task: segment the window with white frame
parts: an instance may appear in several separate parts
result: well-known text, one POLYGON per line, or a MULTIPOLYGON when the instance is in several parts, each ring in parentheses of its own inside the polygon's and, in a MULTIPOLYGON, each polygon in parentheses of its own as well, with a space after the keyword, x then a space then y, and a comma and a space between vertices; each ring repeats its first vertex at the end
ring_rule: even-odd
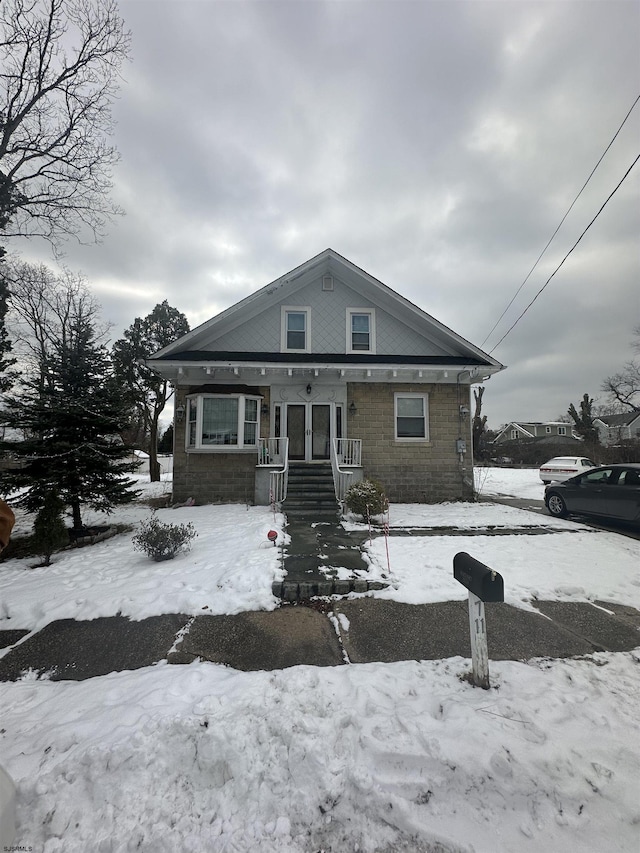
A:
POLYGON ((565 426, 558 426, 558 433, 556 433, 560 436, 566 436, 567 432, 565 426))
POLYGON ((310 308, 304 307, 282 306, 282 326, 281 349, 284 352, 306 352, 310 351, 310 308))
POLYGON ((425 441, 429 439, 428 409, 428 395, 409 393, 397 393, 394 395, 395 401, 395 439, 403 441, 425 441))
POLYGON ((351 308, 347 310, 347 353, 375 352, 375 314, 374 309, 361 309, 351 308))
POLYGON ((187 447, 195 450, 256 449, 258 442, 258 418, 260 398, 242 395, 199 395, 188 398, 188 424, 186 436, 187 447))
POLYGON ((518 434, 517 430, 512 430, 510 434, 510 438, 513 440, 517 439, 518 438, 518 434))

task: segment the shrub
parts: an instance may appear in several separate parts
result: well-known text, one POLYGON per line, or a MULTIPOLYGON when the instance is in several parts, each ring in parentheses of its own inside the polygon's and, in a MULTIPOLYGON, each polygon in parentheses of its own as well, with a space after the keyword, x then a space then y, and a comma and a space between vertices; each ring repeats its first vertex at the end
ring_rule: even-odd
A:
POLYGON ((65 506, 58 494, 52 490, 48 490, 44 496, 42 506, 35 517, 32 537, 33 551, 44 558, 44 566, 49 566, 51 561, 51 555, 69 544, 69 534, 62 517, 65 506))
POLYGON ((347 491, 345 497, 345 502, 349 510, 367 520, 374 516, 384 513, 388 507, 388 501, 381 484, 372 480, 364 480, 352 485, 347 491))
POLYGON ((148 521, 142 523, 139 531, 132 539, 134 549, 143 551, 155 561, 162 561, 172 559, 180 549, 189 550, 191 541, 198 535, 191 523, 179 525, 163 524, 154 514, 148 521))

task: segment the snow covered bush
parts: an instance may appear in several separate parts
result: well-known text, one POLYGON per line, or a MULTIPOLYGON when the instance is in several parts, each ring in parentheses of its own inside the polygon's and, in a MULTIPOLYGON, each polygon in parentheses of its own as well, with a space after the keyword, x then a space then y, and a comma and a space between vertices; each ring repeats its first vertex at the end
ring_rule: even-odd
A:
POLYGON ((376 481, 370 480, 364 480, 352 485, 347 491, 345 497, 345 503, 349 510, 367 520, 372 517, 386 512, 388 505, 388 501, 381 484, 376 481))
POLYGON ((155 514, 147 521, 142 523, 139 532, 131 538, 134 549, 143 551, 155 561, 162 561, 172 559, 180 549, 189 550, 191 541, 197 536, 195 529, 191 523, 179 525, 165 524, 159 521, 155 514))

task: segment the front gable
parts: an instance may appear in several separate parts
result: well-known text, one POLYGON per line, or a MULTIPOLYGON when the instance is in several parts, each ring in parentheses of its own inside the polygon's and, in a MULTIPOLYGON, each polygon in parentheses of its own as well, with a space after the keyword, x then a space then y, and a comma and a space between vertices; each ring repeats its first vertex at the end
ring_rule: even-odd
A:
POLYGON ((332 250, 328 249, 200 326, 153 357, 154 367, 173 361, 229 361, 238 360, 245 363, 253 359, 262 363, 275 356, 277 361, 347 363, 357 361, 377 363, 397 363, 467 365, 480 367, 485 376, 502 369, 502 365, 389 288, 332 250))

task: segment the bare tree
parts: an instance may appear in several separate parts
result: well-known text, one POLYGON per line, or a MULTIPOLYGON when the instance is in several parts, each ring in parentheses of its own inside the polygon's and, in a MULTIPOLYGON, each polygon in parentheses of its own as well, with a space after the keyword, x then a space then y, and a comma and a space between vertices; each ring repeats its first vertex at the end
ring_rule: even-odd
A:
MULTIPOLYGON (((640 357, 636 357, 624 365, 622 371, 605 379, 601 389, 608 393, 610 399, 616 403, 625 411, 640 411, 640 357)), ((640 355, 640 325, 634 329, 635 340, 631 344, 632 349, 640 355)))
POLYGON ((568 409, 568 414, 573 422, 573 428, 584 440, 588 452, 593 453, 600 442, 598 429, 594 424, 595 416, 593 409, 593 399, 589 397, 588 393, 585 393, 579 404, 579 412, 572 402, 568 409))
POLYGON ((30 381, 36 381, 42 391, 49 381, 48 363, 53 351, 65 346, 73 328, 87 321, 91 321, 98 343, 108 334, 108 327, 98 324, 99 306, 83 277, 65 270, 58 276, 47 265, 33 265, 11 257, 3 266, 10 293, 9 323, 14 341, 14 353, 21 368, 30 381))
POLYGON ((482 414, 482 400, 485 389, 483 385, 478 388, 473 390, 475 405, 474 414, 472 422, 472 433, 474 458, 480 459, 482 455, 482 450, 483 438, 486 430, 487 416, 482 414))
POLYGON ((121 65, 129 52, 130 37, 118 12, 116 0, 2 0, 0 7, 0 186, 6 235, 42 236, 54 243, 88 228, 94 240, 102 236, 107 219, 120 211, 110 200, 111 170, 119 155, 107 141, 113 126, 111 107, 119 85, 121 65))

